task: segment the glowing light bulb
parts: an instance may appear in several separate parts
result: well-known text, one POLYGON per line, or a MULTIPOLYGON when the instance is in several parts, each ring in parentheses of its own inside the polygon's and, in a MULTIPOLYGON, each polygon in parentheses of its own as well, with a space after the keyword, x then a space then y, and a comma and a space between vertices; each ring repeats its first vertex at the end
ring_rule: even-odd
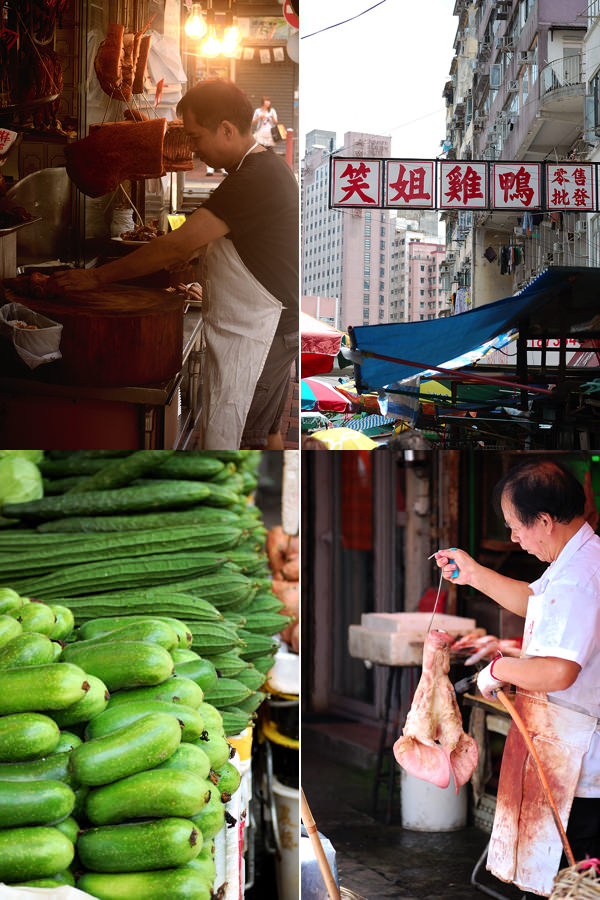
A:
POLYGON ((201 54, 208 58, 213 58, 217 56, 221 53, 221 44, 217 37, 215 25, 212 24, 208 26, 208 33, 201 47, 201 54))
POLYGON ((207 26, 202 12, 201 3, 193 3, 191 7, 189 15, 184 26, 184 30, 187 36, 193 39, 200 39, 207 33, 207 26))
POLYGON ((242 34, 237 24, 231 24, 226 27, 224 33, 222 44, 222 51, 225 56, 234 56, 241 44, 242 40, 242 34))

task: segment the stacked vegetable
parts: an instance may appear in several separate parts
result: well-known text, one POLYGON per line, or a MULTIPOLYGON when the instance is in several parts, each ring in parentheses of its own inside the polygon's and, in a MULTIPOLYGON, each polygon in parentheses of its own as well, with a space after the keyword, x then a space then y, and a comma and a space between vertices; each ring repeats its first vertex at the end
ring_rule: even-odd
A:
MULTIPOLYGON (((16 852, 4 852, 0 830, 0 877, 7 881, 44 878, 62 871, 53 881, 65 881, 76 843, 80 887, 102 900, 120 897, 209 897, 214 874, 212 839, 225 824, 225 803, 241 781, 226 737, 244 729, 266 695, 261 691, 277 645, 272 636, 291 621, 279 613, 283 606, 274 594, 264 548, 266 534, 256 508, 249 503, 260 455, 245 452, 180 454, 167 450, 115 455, 94 451, 57 454, 39 463, 46 478, 44 499, 3 505, 2 515, 21 524, 0 530, 0 583, 7 584, 7 614, 0 617, 0 693, 10 708, 0 707, 0 748, 4 721, 16 748, 11 714, 27 715, 42 734, 47 743, 28 743, 30 756, 0 764, 0 792, 24 765, 34 806, 44 808, 39 781, 52 782, 49 801, 53 825, 0 820, 5 829, 30 828, 28 841, 9 834, 6 842, 25 847, 24 858, 36 861, 38 843, 47 864, 31 869, 20 858, 13 870, 4 870, 16 852), (77 695, 61 693, 59 707, 46 708, 38 697, 69 678, 78 685, 77 695), (12 710, 13 696, 24 697, 25 709, 12 710), (19 690, 1 679, 23 679, 19 690)), ((24 799, 15 805, 28 809, 24 799)))

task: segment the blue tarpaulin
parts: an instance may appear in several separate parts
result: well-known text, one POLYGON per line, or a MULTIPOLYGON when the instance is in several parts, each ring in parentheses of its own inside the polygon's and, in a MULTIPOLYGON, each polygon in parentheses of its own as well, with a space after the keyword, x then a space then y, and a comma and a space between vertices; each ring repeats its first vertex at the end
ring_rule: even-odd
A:
POLYGON ((518 294, 454 316, 425 321, 369 326, 354 326, 349 329, 352 351, 359 351, 359 361, 354 357, 356 386, 360 393, 382 389, 428 371, 431 366, 455 369, 470 365, 494 346, 498 346, 511 340, 520 322, 555 298, 561 291, 577 289, 578 280, 585 277, 581 269, 566 267, 554 267, 544 271, 518 294), (405 362, 397 362, 368 357, 369 352, 405 362))

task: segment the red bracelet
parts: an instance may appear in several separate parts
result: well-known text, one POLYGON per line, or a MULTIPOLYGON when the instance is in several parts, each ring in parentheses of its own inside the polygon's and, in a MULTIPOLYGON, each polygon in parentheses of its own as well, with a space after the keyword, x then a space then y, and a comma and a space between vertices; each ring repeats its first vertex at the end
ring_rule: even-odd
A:
POLYGON ((500 681, 498 682, 502 682, 502 679, 496 678, 498 677, 494 675, 494 665, 498 660, 502 658, 501 654, 494 658, 490 665, 490 674, 494 679, 500 681))

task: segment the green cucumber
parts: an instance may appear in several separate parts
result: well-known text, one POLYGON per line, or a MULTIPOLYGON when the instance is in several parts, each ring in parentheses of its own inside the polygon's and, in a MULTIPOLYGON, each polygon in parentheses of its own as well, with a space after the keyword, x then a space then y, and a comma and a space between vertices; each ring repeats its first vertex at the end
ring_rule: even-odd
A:
MULTIPOLYGON (((176 578, 211 572, 222 567, 225 561, 225 557, 210 553, 181 552, 177 553, 168 552, 135 557, 130 559, 122 558, 65 566, 45 575, 22 580, 7 579, 11 585, 26 594, 31 594, 49 601, 56 600, 65 595, 71 596, 84 595, 100 583, 108 591, 145 586, 156 586, 176 578)), ((69 605, 76 614, 76 607, 69 600, 69 605)))
POLYGON ((277 612, 262 612, 249 613, 247 621, 244 626, 245 630, 252 633, 270 636, 280 632, 294 622, 294 617, 277 612))
POLYGON ((74 782, 69 771, 69 752, 62 752, 53 754, 45 758, 34 760, 30 762, 0 764, 0 781, 25 781, 54 780, 61 781, 72 786, 74 782))
POLYGON ((209 799, 211 791, 209 782, 189 772, 175 769, 152 769, 126 777, 114 783, 91 789, 86 798, 85 805, 86 814, 93 825, 103 825, 116 824, 132 819, 158 818, 172 816, 187 818, 200 812, 209 799))
POLYGON ((209 484, 173 480, 165 484, 137 487, 126 487, 114 490, 88 492, 84 494, 70 494, 19 503, 5 504, 2 508, 2 515, 26 521, 35 521, 82 515, 98 515, 129 512, 142 512, 147 510, 172 509, 176 507, 187 507, 208 499, 212 492, 209 484))
POLYGON ((11 640, 18 635, 22 633, 22 628, 20 623, 12 616, 1 614, 0 617, 0 647, 4 646, 11 640))
POLYGON ((218 771, 221 766, 229 759, 232 748, 224 736, 213 733, 212 736, 209 732, 207 738, 200 738, 192 743, 200 747, 206 753, 209 758, 212 768, 218 771))
POLYGON ((216 786, 221 798, 222 802, 226 803, 230 800, 232 795, 239 789, 241 782, 241 773, 232 762, 227 761, 220 769, 217 773, 218 779, 216 786))
POLYGON ((80 640, 93 639, 111 633, 128 624, 159 620, 168 624, 175 632, 178 639, 177 644, 178 648, 191 646, 192 636, 185 623, 178 619, 165 616, 139 615, 121 615, 123 616, 101 617, 91 619, 80 626, 78 636, 80 640))
POLYGON ((73 749, 82 743, 82 738, 69 731, 61 731, 58 742, 53 751, 54 754, 67 752, 68 754, 73 749))
POLYGON ((212 479, 224 470, 224 463, 218 460, 200 455, 194 455, 188 451, 177 453, 150 476, 162 479, 189 479, 193 480, 212 479))
POLYGON ((77 781, 84 785, 95 786, 107 784, 154 767, 169 758, 175 752, 181 741, 182 735, 180 723, 171 714, 159 713, 145 715, 103 736, 88 740, 71 752, 71 769, 77 781))
POLYGON ((220 677, 216 686, 206 693, 205 697, 208 702, 219 709, 229 706, 237 706, 242 708, 241 703, 253 694, 252 690, 242 683, 232 678, 226 678, 220 677))
POLYGON ((199 813, 191 817, 193 822, 198 826, 202 833, 203 839, 207 841, 215 837, 225 824, 225 807, 217 790, 213 790, 208 802, 199 813))
MULTIPOLYGON (((199 525, 230 524, 239 527, 247 527, 246 522, 241 522, 238 515, 226 509, 199 505, 188 509, 166 510, 161 513, 143 513, 130 515, 76 516, 62 519, 58 519, 38 524, 36 534, 62 534, 67 535, 76 534, 136 531, 158 528, 168 528, 174 525, 199 525)), ((2 537, 0 533, 0 546, 2 546, 2 537)))
POLYGON ((0 648, 0 669, 40 665, 51 663, 54 659, 55 653, 55 646, 50 638, 43 634, 26 631, 17 635, 0 648))
POLYGON ((0 829, 0 881, 13 882, 47 877, 67 868, 74 858, 74 848, 72 842, 63 834, 55 828, 44 826, 31 826, 0 829))
POLYGON ((93 643, 107 643, 123 641, 141 641, 156 644, 170 651, 178 645, 178 637, 174 630, 165 622, 155 619, 148 619, 144 621, 130 622, 106 634, 96 636, 87 640, 80 642, 80 646, 89 645, 93 643))
POLYGON ((209 733, 223 735, 223 727, 222 712, 209 702, 205 701, 198 707, 204 721, 205 728, 209 733))
POLYGON ((190 659, 188 661, 174 664, 174 672, 177 677, 185 677, 191 679, 202 689, 204 693, 216 684, 218 675, 214 666, 210 660, 204 659, 198 656, 198 660, 190 659))
POLYGON ((86 872, 77 881, 78 889, 100 900, 155 900, 208 900, 212 899, 211 885, 203 873, 186 866, 176 868, 142 872, 110 874, 106 873, 86 872))
POLYGON ((156 469, 161 470, 163 465, 175 451, 171 450, 139 450, 124 458, 106 461, 103 467, 83 481, 74 486, 69 492, 70 494, 109 490, 123 487, 129 484, 135 479, 156 469))
POLYGON ((250 717, 246 712, 235 707, 231 706, 224 709, 222 715, 224 732, 227 737, 232 737, 238 735, 247 728, 250 717))
POLYGON ((65 818, 71 813, 75 802, 75 795, 71 788, 61 782, 50 780, 22 782, 0 780, 0 828, 30 825, 48 825, 65 818))
POLYGON ((118 691, 111 695, 107 708, 111 708, 136 701, 160 700, 176 704, 185 704, 196 709, 203 701, 204 693, 197 683, 186 677, 172 676, 165 681, 158 685, 127 690, 118 691))
POLYGON ((188 648, 177 648, 170 651, 174 663, 179 663, 197 659, 201 658, 199 654, 192 650, 188 648))
POLYGON ((74 629, 74 616, 71 610, 66 606, 50 604, 56 620, 55 625, 49 636, 54 640, 64 640, 71 634, 74 629))
POLYGON ((211 656, 211 661, 215 667, 220 677, 225 678, 238 678, 238 675, 247 669, 248 663, 240 657, 236 650, 225 653, 211 656))
POLYGON ((255 691, 259 690, 264 684, 266 680, 266 676, 261 672, 255 668, 253 664, 248 664, 246 668, 236 676, 236 679, 244 684, 252 690, 255 691))
POLYGON ((211 767, 209 758, 200 746, 187 742, 182 742, 172 756, 167 760, 160 764, 157 768, 162 769, 177 769, 189 771, 202 778, 209 779, 211 767))
POLYGON ((0 671, 0 716, 12 713, 62 709, 81 699, 89 689, 86 673, 79 666, 68 663, 51 663, 46 665, 28 666, 0 671))
POLYGON ((39 758, 52 753, 58 744, 59 736, 59 729, 55 722, 48 716, 37 713, 26 712, 0 717, 0 762, 22 762, 39 758))
POLYGON ((91 674, 87 674, 89 689, 81 700, 63 709, 53 712, 52 716, 61 728, 89 721, 104 710, 108 703, 110 695, 104 681, 91 674))
MULTIPOLYGON (((188 594, 171 589, 168 585, 159 585, 152 588, 141 588, 97 594, 89 594, 68 600, 78 623, 100 618, 113 618, 127 609, 129 616, 141 616, 153 618, 164 618, 168 620, 174 616, 180 616, 186 625, 189 616, 195 620, 209 621, 222 621, 222 615, 211 603, 194 593, 188 594)), ((186 628, 186 641, 188 641, 187 634, 190 628, 186 628)))
POLYGON ((134 872, 182 866, 199 855, 202 844, 202 836, 197 827, 188 819, 168 817, 152 821, 93 827, 80 834, 77 843, 77 850, 80 861, 87 870, 100 872, 134 872))
POLYGON ((205 730, 204 721, 199 712, 195 709, 182 703, 171 703, 159 700, 137 700, 107 709, 88 723, 85 734, 87 741, 107 735, 151 714, 158 713, 167 714, 177 722, 181 739, 185 741, 195 740, 203 734, 205 730))
POLYGON ((66 663, 72 662, 103 681, 110 692, 125 688, 130 688, 161 683, 173 673, 173 665, 169 652, 160 646, 137 641, 123 642, 112 644, 96 644, 84 646, 76 642, 65 647, 61 656, 66 663))
POLYGON ((74 843, 75 845, 80 828, 78 823, 70 814, 68 817, 57 823, 53 826, 55 827, 64 834, 74 843))
POLYGON ((33 632, 50 635, 56 625, 56 617, 51 607, 43 603, 37 602, 32 602, 16 610, 12 610, 7 614, 14 618, 20 623, 21 627, 24 632, 33 632))

